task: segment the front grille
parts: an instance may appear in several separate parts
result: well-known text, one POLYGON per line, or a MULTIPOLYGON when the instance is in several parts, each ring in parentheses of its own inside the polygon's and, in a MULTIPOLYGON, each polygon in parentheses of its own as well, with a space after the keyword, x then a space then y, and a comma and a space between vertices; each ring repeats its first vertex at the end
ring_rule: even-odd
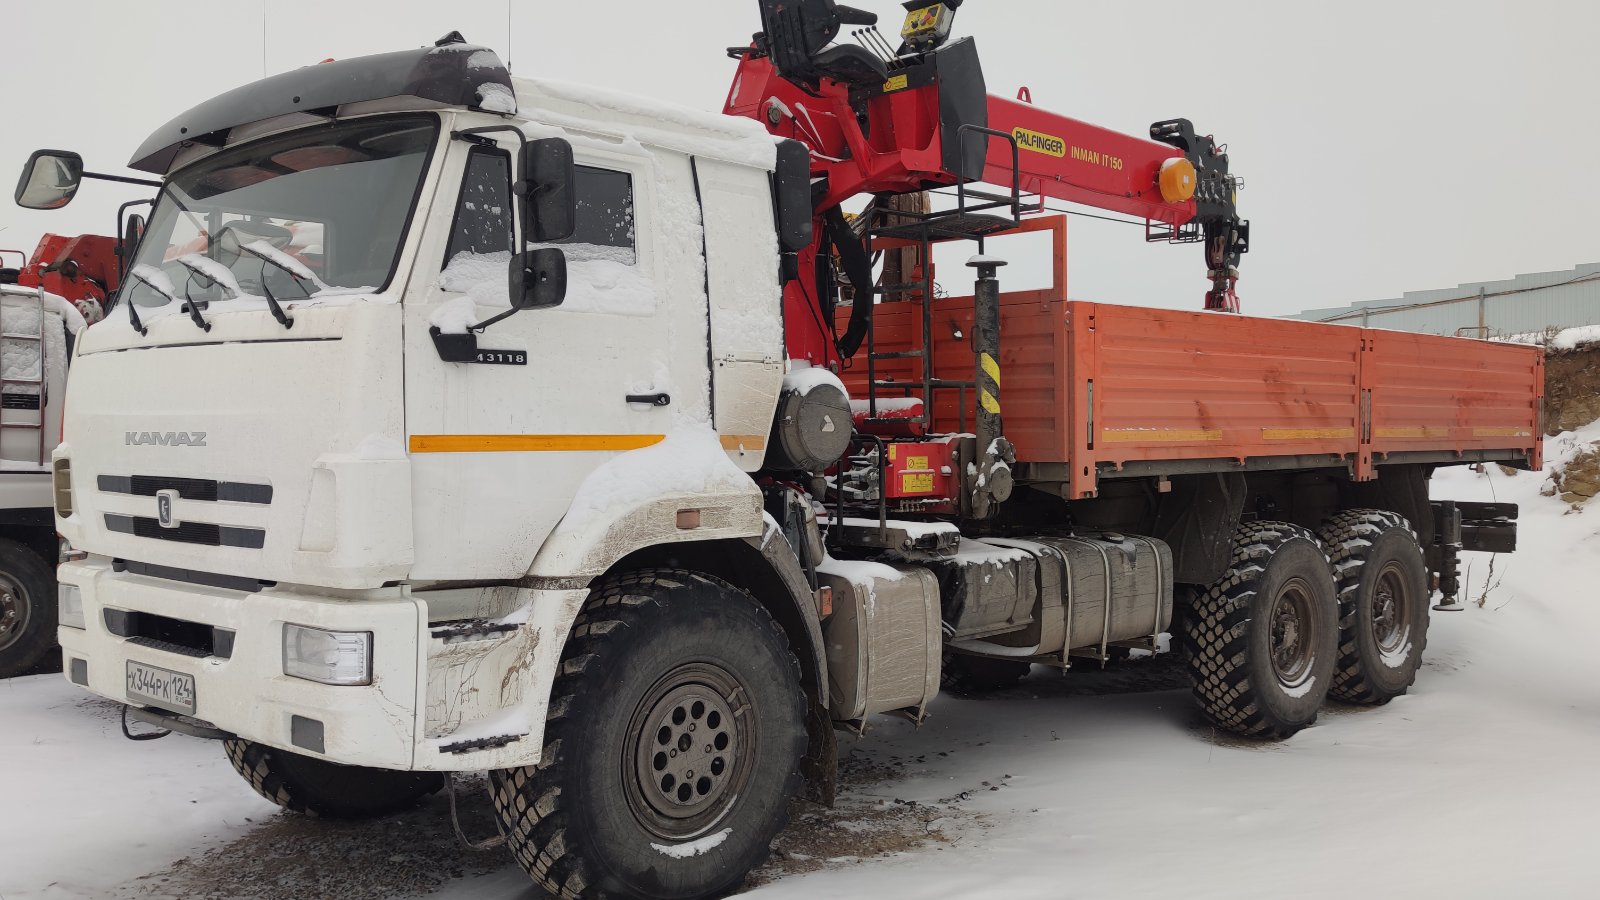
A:
POLYGON ((6 409, 35 410, 40 409, 40 396, 36 394, 30 394, 6 392, 0 394, 0 406, 6 409))
POLYGON ((140 496, 154 496, 162 490, 176 490, 182 499, 208 502, 223 501, 262 504, 271 504, 274 489, 268 484, 233 482, 183 477, 134 475, 128 476, 102 474, 97 477, 99 491, 140 496))
POLYGON ((196 522, 183 522, 171 528, 163 528, 155 518, 107 513, 104 522, 109 530, 139 537, 210 546, 225 546, 259 550, 264 546, 265 530, 196 522))

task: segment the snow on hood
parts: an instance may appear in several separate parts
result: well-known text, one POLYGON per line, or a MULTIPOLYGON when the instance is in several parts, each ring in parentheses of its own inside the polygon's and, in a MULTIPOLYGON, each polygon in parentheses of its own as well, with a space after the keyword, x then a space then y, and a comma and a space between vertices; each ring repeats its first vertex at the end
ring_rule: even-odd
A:
MULTIPOLYGON (((392 304, 396 299, 376 295, 377 286, 345 287, 330 286, 318 279, 297 260, 263 242, 257 242, 270 250, 273 260, 293 264, 292 269, 297 275, 308 278, 317 288, 310 296, 277 297, 279 305, 288 313, 301 308, 344 306, 357 302, 392 304)), ((182 258, 202 270, 207 277, 221 284, 229 299, 215 300, 204 309, 203 315, 209 321, 217 316, 237 313, 267 311, 271 308, 264 296, 244 292, 231 271, 208 257, 192 253, 182 258)), ((143 263, 135 267, 130 274, 177 299, 153 305, 138 305, 139 319, 145 324, 174 315, 184 315, 185 299, 165 271, 143 263)), ((124 297, 102 321, 117 321, 129 328, 130 286, 123 291, 124 297)))

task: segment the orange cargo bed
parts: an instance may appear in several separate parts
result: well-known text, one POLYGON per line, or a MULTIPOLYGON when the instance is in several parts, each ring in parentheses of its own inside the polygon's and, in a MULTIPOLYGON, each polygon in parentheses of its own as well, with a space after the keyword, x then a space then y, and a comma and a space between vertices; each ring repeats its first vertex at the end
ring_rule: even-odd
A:
MULTIPOLYGON (((1498 460, 1540 468, 1544 353, 1531 347, 1310 322, 1099 304, 1065 299, 1064 228, 1058 221, 1030 220, 1030 229, 1056 232, 1056 279, 1052 288, 1001 295, 1001 404, 1005 430, 1028 474, 1068 483, 1072 497, 1093 496, 1101 475, 1342 465, 1365 481, 1384 463, 1498 460)), ((974 380, 972 297, 937 298, 932 307, 932 357, 935 378, 958 382, 974 380)), ((924 347, 921 301, 881 302, 875 310, 874 345, 878 354, 924 347)), ((934 390, 932 429, 941 433, 973 430, 972 390, 952 387, 934 390)), ((919 359, 880 359, 875 363, 877 380, 905 382, 910 390, 880 387, 878 397, 920 396, 922 373, 919 359)), ((868 365, 863 351, 843 376, 854 399, 867 398, 868 365)), ((840 310, 841 329, 850 311, 840 310)))

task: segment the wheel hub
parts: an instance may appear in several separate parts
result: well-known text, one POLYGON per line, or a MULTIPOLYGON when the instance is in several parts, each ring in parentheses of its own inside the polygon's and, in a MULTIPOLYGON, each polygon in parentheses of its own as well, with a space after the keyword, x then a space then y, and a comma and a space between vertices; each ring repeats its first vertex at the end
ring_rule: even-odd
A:
POLYGON ((0 649, 4 649, 20 638, 26 627, 30 609, 25 597, 17 586, 7 578, 0 576, 0 649))
POLYGON ((1281 684, 1291 688, 1300 686, 1308 680, 1315 661, 1314 618, 1310 588, 1297 579, 1287 584, 1274 601, 1269 617, 1270 629, 1270 650, 1273 668, 1281 684))
POLYGON ((626 760, 630 800, 640 821, 659 835, 676 840, 692 837, 713 825, 740 795, 749 776, 754 745, 754 721, 748 693, 729 672, 711 663, 692 663, 668 673, 639 703, 630 732, 631 751, 626 760))
POLYGON ((1385 567, 1379 574, 1373 595, 1371 628, 1374 642, 1380 653, 1387 657, 1401 653, 1405 650, 1410 638, 1410 595, 1407 581, 1398 566, 1392 564, 1385 567))

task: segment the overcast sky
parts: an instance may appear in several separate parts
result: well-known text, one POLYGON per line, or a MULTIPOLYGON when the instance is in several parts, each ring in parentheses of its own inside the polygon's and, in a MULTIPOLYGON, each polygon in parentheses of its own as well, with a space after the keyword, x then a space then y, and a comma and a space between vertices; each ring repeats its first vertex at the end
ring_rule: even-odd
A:
MULTIPOLYGON (((1600 204, 1600 118, 1592 101, 1600 76, 1600 3, 1571 0, 1381 2, 969 0, 955 21, 958 33, 976 36, 991 93, 1010 96, 1024 83, 1042 107, 1136 135, 1154 120, 1183 116, 1230 147, 1234 170, 1247 180, 1240 202, 1254 229, 1240 287, 1247 313, 1278 314, 1600 260, 1592 219, 1600 204)), ((517 0, 508 21, 506 0, 383 0, 236 0, 232 3, 79 1, 6 4, 0 74, 10 115, 0 134, 0 178, 9 186, 31 150, 42 147, 79 150, 91 170, 120 173, 137 145, 157 126, 211 95, 254 79, 320 61, 427 44, 452 29, 511 56, 514 73, 596 84, 718 110, 734 73, 723 47, 746 43, 759 24, 755 0, 691 0, 687 2, 517 0)), ((1069 290, 1072 298, 1197 309, 1206 286, 1199 247, 1144 246, 1139 228, 1074 219, 1069 234, 1069 290)), ((31 250, 43 231, 109 233, 117 203, 142 196, 136 188, 89 182, 69 209, 46 214, 0 205, 0 246, 31 250)), ((884 32, 898 30, 898 2, 856 0, 884 17, 884 32)))

